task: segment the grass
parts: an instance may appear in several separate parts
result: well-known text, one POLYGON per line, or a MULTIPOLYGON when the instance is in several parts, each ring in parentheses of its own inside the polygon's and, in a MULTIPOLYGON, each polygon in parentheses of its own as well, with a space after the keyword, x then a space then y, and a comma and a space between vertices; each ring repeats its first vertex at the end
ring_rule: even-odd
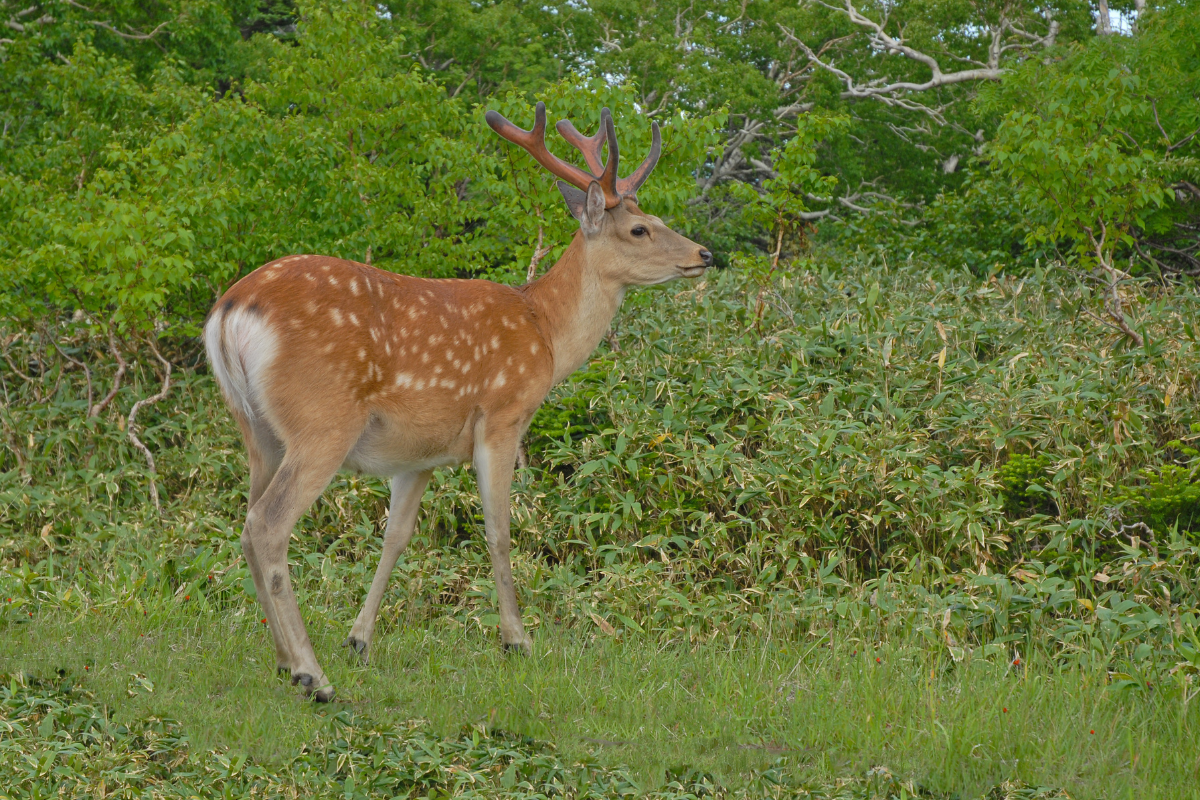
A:
POLYGON ((269 634, 248 608, 216 614, 173 604, 132 613, 36 616, 0 641, 0 673, 52 676, 60 670, 110 708, 114 720, 131 726, 149 717, 178 719, 197 751, 220 750, 247 754, 257 763, 282 767, 325 729, 339 712, 350 709, 355 719, 418 729, 445 740, 470 724, 553 743, 563 763, 593 763, 606 770, 628 768, 635 786, 658 790, 683 767, 710 775, 717 785, 737 787, 774 768, 793 780, 829 786, 882 769, 934 797, 978 797, 1002 785, 1068 787, 1076 798, 1188 798, 1198 796, 1200 704, 1180 704, 1168 686, 1156 692, 1114 691, 1104 674, 969 656, 957 664, 916 641, 869 642, 850 635, 795 640, 764 635, 745 638, 733 646, 706 647, 587 633, 575 628, 542 626, 533 658, 504 656, 491 636, 445 624, 421 629, 381 630, 370 666, 362 666, 337 647, 345 625, 333 615, 308 614, 318 652, 339 689, 338 702, 326 708, 301 700, 289 684, 271 674, 269 634))

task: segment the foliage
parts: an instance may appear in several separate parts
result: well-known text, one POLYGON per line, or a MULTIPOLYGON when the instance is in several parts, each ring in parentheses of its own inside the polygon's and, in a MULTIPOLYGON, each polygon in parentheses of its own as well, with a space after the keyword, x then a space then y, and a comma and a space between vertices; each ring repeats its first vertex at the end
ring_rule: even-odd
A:
POLYGON ((1032 511, 1045 509, 1047 490, 1043 485, 1052 477, 1049 472, 1052 460, 1045 454, 1040 454, 1035 457, 1020 453, 1012 453, 999 470, 999 478, 1004 490, 1004 506, 1008 513, 1025 517, 1032 511))
POLYGON ((1072 63, 1079 71, 1057 64, 1049 66, 1033 61, 1012 79, 993 102, 1019 106, 1007 114, 989 151, 996 168, 1018 187, 1017 197, 1034 216, 1035 224, 1028 237, 1035 242, 1068 242, 1085 262, 1100 260, 1108 263, 1118 245, 1133 243, 1132 231, 1146 229, 1152 215, 1164 205, 1166 193, 1160 176, 1168 169, 1161 156, 1130 142, 1123 130, 1136 118, 1149 116, 1151 109, 1139 77, 1110 66, 1107 54, 1094 49, 1079 52, 1072 63))
POLYGON ((534 415, 526 435, 529 450, 532 455, 538 455, 556 444, 570 446, 582 439, 596 435, 611 428, 612 423, 604 406, 594 404, 603 398, 596 387, 604 382, 606 372, 614 367, 614 363, 606 360, 597 360, 570 377, 561 391, 557 392, 554 398, 543 404, 534 415))
MULTIPOLYGON (((1115 487, 1157 461, 1161 445, 1182 435, 1197 362, 1194 345, 1167 338, 1194 309, 1195 297, 1181 290, 1145 302, 1149 351, 1095 351, 1096 325, 1058 305, 1075 287, 1055 273, 980 282, 953 270, 832 253, 777 281, 755 332, 757 285, 729 271, 669 296, 655 290, 630 298, 617 326, 620 349, 553 394, 531 445, 531 466, 519 473, 514 522, 525 601, 586 620, 601 607, 619 628, 698 641, 722 640, 761 626, 760 616, 817 598, 836 605, 840 589, 896 571, 936 594, 966 592, 958 602, 980 642, 1021 633, 1034 618, 986 600, 996 573, 1025 576, 1032 590, 1049 580, 1062 597, 1105 603, 1139 597, 1125 621, 1153 639, 1169 613, 1151 586, 1164 586, 1179 614, 1197 604, 1194 546, 1182 540, 1167 569, 1143 554, 1106 548, 1115 487), (1057 515, 1022 517, 1005 508, 1004 465, 1011 450, 1048 454, 1056 469, 1043 485, 1057 515), (1130 570, 1102 588, 1090 579, 1115 557, 1130 570), (1133 616, 1152 613, 1151 628, 1133 616), (1176 385, 1169 407, 1160 399, 1176 385)), ((0 485, 0 522, 10 579, 38 591, 52 558, 142 562, 141 574, 163 575, 165 554, 141 542, 161 525, 181 534, 169 586, 200 587, 214 564, 233 564, 245 487, 240 443, 207 375, 188 369, 162 408, 146 409, 143 437, 156 452, 166 520, 159 524, 145 506, 147 474, 116 421, 153 379, 142 356, 107 415, 84 418, 84 376, 40 336, 19 339, 13 363, 43 365, 37 377, 6 372, 5 452, 0 485)), ((396 588, 396 601, 420 617, 444 614, 486 629, 492 616, 486 552, 477 547, 481 512, 469 473, 439 472, 427 495, 419 539, 430 552, 406 562, 424 588, 396 588)), ((323 553, 345 558, 345 581, 365 580, 388 493, 382 481, 341 477, 301 524, 293 545, 303 574, 320 575, 323 553)), ((166 340, 174 363, 198 363, 194 342, 166 340)), ((1090 659, 1089 651, 1066 639, 1050 648, 1066 659, 1090 659)), ((1055 600, 1044 613, 1074 626, 1071 601, 1055 600)), ((96 362, 91 376, 100 390, 111 380, 113 363, 96 362)), ((233 598, 248 577, 239 565, 227 577, 233 598)))
MULTIPOLYGON (((1181 440, 1167 442, 1167 453, 1177 453, 1180 463, 1168 463, 1140 469, 1137 482, 1122 487, 1116 499, 1128 503, 1126 516, 1146 524, 1160 535, 1173 529, 1195 531, 1200 525, 1200 451, 1181 440)), ((1200 433, 1200 423, 1192 423, 1191 434, 1200 433)), ((1195 440, 1195 436, 1190 436, 1187 441, 1195 440)))
POLYGON ((1195 38, 1181 33, 1200 20, 1200 6, 1170 5, 1146 20, 1146 31, 1130 39, 1113 37, 1067 48, 1058 59, 1030 60, 981 94, 980 108, 1005 114, 987 153, 995 170, 1013 183, 1017 198, 1032 216, 1029 242, 1062 242, 1086 263, 1110 263, 1118 249, 1129 252, 1150 237, 1176 234, 1176 226, 1195 216, 1195 197, 1182 189, 1200 168, 1200 145, 1184 136, 1188 130, 1200 129, 1200 117, 1189 99, 1195 92, 1197 54, 1195 38), (1172 132, 1162 126, 1166 119, 1172 132))
MULTIPOLYGON (((101 325, 142 332, 162 323, 192 329, 219 291, 263 262, 291 252, 317 252, 370 261, 386 268, 424 275, 489 274, 509 280, 522 273, 528 244, 542 225, 552 241, 566 242, 574 225, 547 176, 481 124, 479 110, 451 100, 407 58, 403 40, 393 36, 369 6, 308 6, 296 46, 270 44, 261 80, 246 80, 242 93, 211 100, 167 64, 157 69, 148 85, 138 81, 131 66, 81 42, 66 63, 45 65, 38 74, 51 109, 39 143, 12 153, 0 175, 1 313, 29 322, 79 310, 101 325)), ((700 159, 719 117, 663 121, 664 155, 643 201, 647 209, 668 217, 681 211, 692 190, 691 166, 700 159)), ((649 121, 630 113, 630 88, 572 82, 543 88, 552 112, 587 125, 605 104, 614 108, 627 153, 649 139, 649 121)), ((532 117, 531 104, 514 94, 493 104, 520 122, 532 117)))

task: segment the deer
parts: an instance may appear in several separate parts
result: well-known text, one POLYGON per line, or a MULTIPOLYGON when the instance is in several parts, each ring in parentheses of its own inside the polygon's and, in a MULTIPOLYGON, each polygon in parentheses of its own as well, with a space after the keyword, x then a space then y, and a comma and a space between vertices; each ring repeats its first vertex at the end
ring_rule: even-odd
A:
POLYGON ((291 584, 287 555, 293 527, 341 469, 390 479, 391 497, 377 570, 344 645, 367 663, 379 610, 394 566, 412 538, 422 497, 434 469, 472 464, 484 513, 485 536, 498 596, 501 644, 507 650, 530 654, 533 644, 522 623, 510 562, 510 494, 520 444, 531 419, 552 388, 586 362, 608 329, 628 288, 700 276, 713 263, 712 253, 639 208, 636 194, 661 156, 661 133, 653 122, 650 154, 628 177, 618 178, 619 156, 612 113, 604 107, 598 132, 587 138, 565 119, 555 125, 561 136, 581 153, 588 171, 552 155, 545 142, 546 109, 538 102, 533 130, 521 129, 491 109, 484 120, 500 136, 523 149, 552 175, 579 229, 557 262, 539 278, 519 287, 476 279, 436 279, 401 275, 353 261, 317 255, 292 255, 271 261, 240 279, 219 298, 203 326, 209 365, 244 440, 249 464, 248 507, 240 541, 274 644, 276 669, 315 701, 331 701, 336 691, 318 663, 291 584))

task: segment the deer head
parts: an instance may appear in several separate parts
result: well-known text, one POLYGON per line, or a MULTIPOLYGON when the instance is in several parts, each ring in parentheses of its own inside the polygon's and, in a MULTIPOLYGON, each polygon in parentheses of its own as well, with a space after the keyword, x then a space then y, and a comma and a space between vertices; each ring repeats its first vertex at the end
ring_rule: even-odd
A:
POLYGON ((544 103, 538 102, 535 111, 535 123, 532 130, 522 130, 495 111, 488 111, 485 118, 490 127, 501 136, 525 149, 536 161, 559 179, 556 183, 572 214, 580 223, 586 259, 606 278, 622 286, 659 284, 680 277, 698 277, 712 262, 712 253, 667 227, 660 218, 644 213, 638 206, 636 194, 655 166, 661 153, 661 136, 657 122, 652 122, 652 147, 646 159, 626 178, 618 178, 619 154, 612 115, 608 108, 602 109, 600 128, 592 137, 583 136, 568 120, 559 121, 556 127, 562 137, 581 152, 590 172, 563 161, 550 153, 545 142, 546 113, 544 103), (607 164, 602 160, 607 145, 607 164))

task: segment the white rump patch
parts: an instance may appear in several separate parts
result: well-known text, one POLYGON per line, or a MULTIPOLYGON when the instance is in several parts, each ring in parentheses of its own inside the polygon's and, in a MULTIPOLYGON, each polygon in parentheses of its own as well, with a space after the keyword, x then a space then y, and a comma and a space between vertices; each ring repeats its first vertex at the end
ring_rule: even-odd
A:
POLYGON ((210 318, 204 329, 205 346, 211 368, 227 399, 249 421, 256 417, 255 405, 262 395, 266 372, 276 356, 278 341, 275 332, 260 313, 250 312, 242 308, 235 308, 228 313, 218 310, 210 318))

